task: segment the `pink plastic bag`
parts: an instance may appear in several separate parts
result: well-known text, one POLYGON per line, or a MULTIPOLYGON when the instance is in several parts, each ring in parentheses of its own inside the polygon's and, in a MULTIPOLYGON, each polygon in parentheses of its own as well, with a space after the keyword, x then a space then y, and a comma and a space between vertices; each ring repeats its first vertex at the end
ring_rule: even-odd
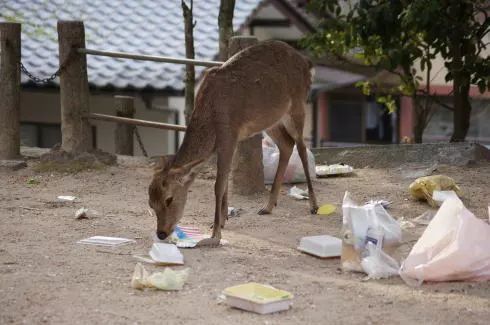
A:
POLYGON ((426 281, 453 281, 457 280, 476 281, 490 280, 490 225, 474 216, 463 204, 459 199, 447 199, 442 205, 420 238, 414 246, 400 269, 400 275, 408 285, 419 285, 426 281))

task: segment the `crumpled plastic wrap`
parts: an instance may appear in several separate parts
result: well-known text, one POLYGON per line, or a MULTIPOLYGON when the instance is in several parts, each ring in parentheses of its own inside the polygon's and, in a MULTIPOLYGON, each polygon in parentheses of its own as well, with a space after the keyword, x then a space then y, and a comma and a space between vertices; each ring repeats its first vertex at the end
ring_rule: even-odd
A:
POLYGON ((433 198, 433 193, 435 190, 440 191, 454 191, 458 196, 462 195, 461 189, 458 187, 453 179, 447 176, 443 175, 431 175, 433 176, 420 177, 410 184, 409 189, 412 196, 417 199, 426 201, 433 207, 438 207, 437 202, 433 198))
POLYGON ((181 290, 187 280, 189 273, 190 269, 188 268, 181 270, 176 271, 169 268, 165 268, 163 272, 156 272, 150 275, 141 263, 137 263, 132 277, 131 283, 131 287, 137 289, 141 290, 145 288, 154 288, 162 290, 181 290))
POLYGON ((368 276, 369 279, 378 279, 387 278, 398 275, 399 271, 399 263, 393 258, 387 254, 382 251, 379 247, 375 245, 370 242, 366 246, 366 250, 367 254, 362 258, 361 265, 364 271, 368 276))

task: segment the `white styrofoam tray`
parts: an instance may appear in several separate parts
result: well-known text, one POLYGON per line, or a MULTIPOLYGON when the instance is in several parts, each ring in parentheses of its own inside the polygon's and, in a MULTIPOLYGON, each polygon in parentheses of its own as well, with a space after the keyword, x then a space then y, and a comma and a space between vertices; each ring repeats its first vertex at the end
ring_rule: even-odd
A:
POLYGON ((338 238, 326 235, 320 235, 318 236, 313 236, 303 237, 300 241, 298 248, 301 251, 322 258, 337 257, 341 255, 342 244, 342 240, 338 238))

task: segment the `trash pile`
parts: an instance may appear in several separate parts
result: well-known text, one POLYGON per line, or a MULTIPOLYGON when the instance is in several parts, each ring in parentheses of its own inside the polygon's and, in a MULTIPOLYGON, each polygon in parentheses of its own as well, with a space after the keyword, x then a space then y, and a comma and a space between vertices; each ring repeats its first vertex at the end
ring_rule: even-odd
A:
MULTIPOLYGON (((388 211, 393 202, 382 199, 373 199, 361 204, 357 203, 349 192, 345 192, 342 203, 342 220, 341 239, 326 234, 301 238, 297 250, 315 257, 325 259, 339 258, 342 271, 366 273, 368 279, 380 279, 398 276, 410 286, 418 286, 427 281, 490 281, 490 225, 472 214, 461 201, 462 191, 451 178, 444 175, 421 176, 408 186, 410 195, 416 199, 426 201, 431 207, 439 209, 428 210, 414 219, 393 218, 388 211), (427 227, 408 255, 402 260, 397 259, 397 250, 403 244, 402 235, 404 229, 417 227, 422 225, 427 227)), ((131 281, 131 288, 142 290, 149 288, 174 291, 183 289, 190 273, 190 268, 176 270, 169 267, 185 265, 184 256, 179 249, 199 248, 199 242, 208 238, 198 228, 189 226, 178 226, 165 242, 155 237, 148 255, 132 255, 137 260, 131 281), (165 267, 162 271, 148 272, 142 263, 165 267)), ((260 314, 266 314, 287 310, 292 306, 293 294, 267 285, 252 282, 225 288, 222 293, 223 301, 229 306, 260 314)), ((114 247, 135 243, 133 239, 114 237, 95 236, 77 241, 81 244, 114 247)), ((316 166, 316 175, 320 177, 353 173, 353 167, 337 163, 333 165, 316 166)), ((292 157, 290 162, 291 170, 286 182, 293 183, 302 179, 299 172, 302 168, 300 159, 292 157)), ((268 168, 276 163, 278 148, 269 145, 265 138, 264 152, 270 149, 270 154, 264 156, 264 167, 268 168)), ((308 200, 308 192, 294 185, 287 195, 297 200, 308 200)), ((334 204, 323 204, 318 210, 318 215, 331 215, 337 210, 334 204)), ((239 217, 241 209, 228 207, 228 217, 239 217)), ((77 219, 87 218, 88 209, 82 208, 76 211, 77 219)), ((76 197, 57 197, 64 202, 73 202, 76 197)), ((266 176, 273 179, 276 170, 268 172, 266 176)), ((222 240, 221 245, 225 245, 226 241, 222 240)))
POLYGON ((345 271, 366 273, 368 279, 378 279, 399 276, 410 286, 419 286, 426 281, 490 281, 490 225, 477 217, 466 208, 460 198, 462 191, 451 178, 444 175, 418 177, 409 187, 409 192, 414 198, 426 201, 432 207, 439 207, 437 212, 430 210, 411 220, 401 218, 397 221, 386 210, 392 203, 384 200, 371 200, 362 205, 356 203, 349 192, 345 193, 342 205, 342 239, 325 235, 305 237, 300 240, 298 250, 317 257, 323 258, 340 256, 341 268, 345 271), (402 229, 415 227, 417 225, 426 225, 427 227, 408 255, 401 263, 393 257, 402 243, 402 229))

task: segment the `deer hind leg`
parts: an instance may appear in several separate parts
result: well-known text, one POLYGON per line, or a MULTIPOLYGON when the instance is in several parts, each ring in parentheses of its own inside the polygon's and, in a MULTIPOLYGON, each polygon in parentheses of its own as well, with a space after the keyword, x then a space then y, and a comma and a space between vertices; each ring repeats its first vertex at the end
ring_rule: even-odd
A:
POLYGON ((301 160, 306 178, 307 182, 309 197, 310 211, 312 214, 316 214, 318 209, 318 205, 314 191, 308 166, 307 150, 303 138, 303 131, 305 114, 304 111, 304 105, 301 103, 292 108, 292 113, 290 118, 286 124, 287 129, 290 135, 294 140, 296 144, 299 156, 301 160))
POLYGON ((274 208, 277 204, 278 197, 283 180, 284 174, 286 170, 289 160, 293 150, 294 145, 294 141, 288 133, 283 125, 279 124, 270 129, 265 132, 271 137, 278 147, 280 153, 278 166, 274 180, 269 197, 268 203, 261 209, 258 212, 259 215, 270 214, 274 208))

